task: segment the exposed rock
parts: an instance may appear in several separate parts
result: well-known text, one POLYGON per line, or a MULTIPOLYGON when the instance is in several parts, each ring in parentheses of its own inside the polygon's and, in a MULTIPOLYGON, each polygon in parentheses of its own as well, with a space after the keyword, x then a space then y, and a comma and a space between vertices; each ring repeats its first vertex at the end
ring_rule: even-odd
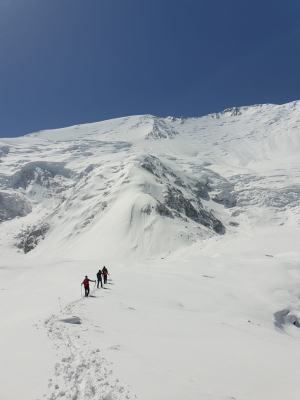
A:
POLYGON ((163 216, 172 217, 172 213, 170 211, 163 203, 159 202, 156 204, 156 208, 155 208, 158 213, 163 216))
POLYGON ((165 200, 167 205, 172 209, 176 210, 178 213, 183 214, 194 221, 214 230, 214 231, 218 233, 222 233, 225 229, 223 225, 211 212, 204 209, 203 205, 199 202, 197 202, 197 210, 194 206, 189 199, 185 198, 181 191, 175 188, 170 188, 170 186, 165 194, 165 200))
POLYGON ((239 225, 239 223, 231 221, 229 223, 230 226, 238 227, 239 225))
POLYGON ((148 205, 144 205, 141 210, 143 213, 150 215, 152 211, 152 208, 150 204, 146 204, 148 205))
MULTIPOLYGON (((218 184, 220 180, 219 175, 213 172, 211 173, 212 177, 211 182, 208 176, 211 172, 205 170, 203 180, 195 180, 189 179, 189 183, 187 186, 184 182, 173 170, 165 165, 156 157, 152 156, 144 157, 144 162, 141 166, 152 174, 161 179, 162 183, 167 184, 167 189, 164 193, 165 205, 159 202, 156 210, 160 215, 176 217, 182 219, 188 218, 213 230, 218 233, 223 232, 225 228, 221 222, 213 215, 211 211, 206 210, 203 206, 200 199, 209 199, 209 193, 212 189, 211 185, 218 184)), ((231 207, 235 200, 231 193, 232 185, 227 181, 223 179, 221 182, 221 187, 224 187, 223 196, 220 200, 217 196, 222 192, 214 194, 214 200, 220 202, 224 199, 224 204, 231 207), (224 189, 228 188, 228 192, 224 189), (232 201, 227 201, 228 198, 232 201)))
POLYGON ((160 178, 165 178, 169 179, 168 176, 173 177, 179 180, 180 178, 175 175, 173 171, 169 168, 166 167, 158 158, 153 156, 148 156, 150 157, 145 157, 144 162, 141 166, 149 172, 160 178))
POLYGON ((151 117, 153 118, 153 125, 152 129, 145 137, 146 140, 152 139, 156 140, 161 139, 171 139, 175 137, 178 133, 173 128, 173 127, 163 120, 155 117, 151 117))
POLYGON ((145 160, 145 163, 142 164, 142 167, 154 175, 158 176, 154 171, 153 165, 150 161, 149 163, 149 159, 147 157, 145 160))
POLYGON ((196 220, 198 219, 198 213, 197 211, 191 203, 191 202, 184 197, 181 191, 175 188, 171 188, 169 187, 167 192, 165 194, 165 201, 168 206, 173 209, 174 209, 180 213, 183 213, 189 218, 196 220))
POLYGON ((23 250, 25 254, 32 250, 38 245, 41 240, 44 240, 46 234, 50 228, 49 224, 45 223, 41 224, 43 225, 37 226, 29 227, 26 231, 19 234, 17 238, 21 239, 20 243, 18 245, 19 248, 23 250))
POLYGON ((268 103, 264 104, 258 104, 250 106, 238 107, 234 107, 228 108, 220 112, 206 115, 212 118, 219 118, 223 115, 227 114, 230 116, 238 116, 242 115, 242 111, 247 111, 249 109, 263 108, 262 107, 270 105, 271 104, 268 103))
POLYGON ((209 228, 214 230, 215 232, 220 234, 225 232, 225 228, 221 221, 218 220, 211 212, 203 209, 199 211, 199 223, 200 223, 209 228))
POLYGON ((209 198, 209 194, 208 194, 211 189, 209 185, 209 181, 207 180, 204 182, 199 182, 201 181, 196 182, 195 187, 193 190, 197 197, 208 200, 209 198))

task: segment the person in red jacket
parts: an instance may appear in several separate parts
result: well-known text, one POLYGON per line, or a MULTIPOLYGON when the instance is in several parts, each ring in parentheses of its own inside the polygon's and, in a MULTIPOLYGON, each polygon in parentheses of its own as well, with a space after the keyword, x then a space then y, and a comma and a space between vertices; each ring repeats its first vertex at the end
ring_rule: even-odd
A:
POLYGON ((85 278, 81 284, 82 285, 84 285, 85 291, 85 297, 88 297, 90 290, 89 286, 89 282, 96 282, 95 280, 91 280, 87 278, 89 277, 85 276, 85 278))
POLYGON ((108 283, 107 282, 108 271, 106 267, 104 266, 102 270, 104 278, 104 284, 108 283))

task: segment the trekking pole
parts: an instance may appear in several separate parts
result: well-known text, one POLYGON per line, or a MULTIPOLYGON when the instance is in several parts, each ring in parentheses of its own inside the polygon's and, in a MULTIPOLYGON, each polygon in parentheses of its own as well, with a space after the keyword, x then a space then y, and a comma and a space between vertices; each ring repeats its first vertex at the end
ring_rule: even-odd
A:
POLYGON ((81 286, 81 298, 82 296, 82 284, 81 286))
POLYGON ((60 302, 60 297, 58 297, 60 306, 61 313, 62 312, 61 301, 60 302))

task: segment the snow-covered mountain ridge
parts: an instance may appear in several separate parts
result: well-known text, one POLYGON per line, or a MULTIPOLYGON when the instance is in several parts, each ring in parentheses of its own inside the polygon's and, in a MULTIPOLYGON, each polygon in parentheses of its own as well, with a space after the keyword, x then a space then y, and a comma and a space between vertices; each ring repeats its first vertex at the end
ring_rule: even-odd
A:
POLYGON ((0 140, 0 349, 1 400, 43 399, 110 400, 138 399, 147 400, 298 400, 300 387, 298 377, 300 342, 300 250, 300 101, 282 105, 262 105, 234 108, 199 118, 135 116, 53 130, 42 131, 18 138, 0 140), (91 282, 92 297, 81 298, 80 285, 86 274, 92 279, 104 264, 110 272, 108 284, 102 289, 95 289, 91 282))
POLYGON ((228 109, 223 112, 200 118, 159 118, 147 115, 129 117, 31 134, 21 138, 1 140, 0 215, 2 226, 12 239, 4 245, 24 247, 25 236, 31 235, 32 249, 40 242, 33 254, 52 253, 85 257, 86 251, 96 259, 111 252, 118 252, 121 256, 150 257, 160 254, 166 254, 196 241, 202 241, 214 235, 234 231, 240 222, 238 216, 246 212, 248 206, 262 206, 285 209, 299 206, 299 189, 298 182, 289 182, 284 178, 287 168, 290 181, 294 175, 292 171, 298 168, 300 107, 300 102, 294 102, 282 106, 266 105, 228 109), (171 231, 172 235, 161 245, 161 235, 171 231), (34 237, 40 226, 46 226, 40 238, 34 237), (273 171, 270 177, 265 176, 264 171, 273 171), (284 185, 277 189, 276 182, 284 185))

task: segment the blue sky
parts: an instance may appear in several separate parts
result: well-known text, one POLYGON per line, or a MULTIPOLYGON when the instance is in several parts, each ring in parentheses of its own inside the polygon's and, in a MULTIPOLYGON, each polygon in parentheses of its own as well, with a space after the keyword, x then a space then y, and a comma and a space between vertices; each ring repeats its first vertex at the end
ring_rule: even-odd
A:
POLYGON ((0 137, 18 136, 35 131, 137 114, 153 114, 159 116, 200 116, 230 107, 264 103, 283 103, 300 99, 300 1, 294 0, 90 0, 0 0, 0 137))

